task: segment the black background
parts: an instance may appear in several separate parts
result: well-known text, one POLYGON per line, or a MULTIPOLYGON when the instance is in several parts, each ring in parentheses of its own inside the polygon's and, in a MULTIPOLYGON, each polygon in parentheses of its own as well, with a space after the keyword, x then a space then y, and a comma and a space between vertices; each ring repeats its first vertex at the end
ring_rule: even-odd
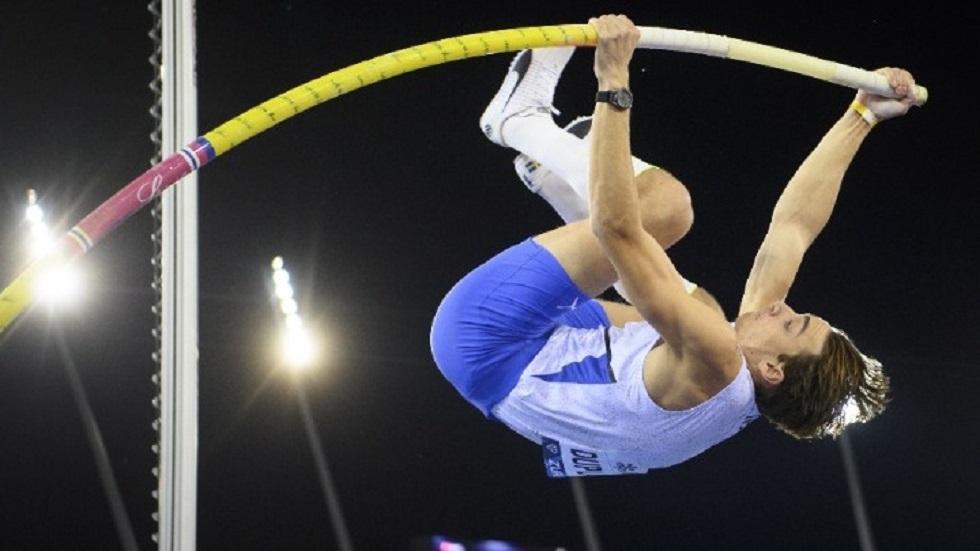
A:
MULTIPOLYGON (((544 202, 528 193, 513 175, 512 152, 487 142, 476 121, 503 77, 510 53, 429 67, 366 87, 310 110, 234 148, 200 170, 200 366, 197 549, 334 549, 334 535, 299 412, 297 390, 270 350, 277 321, 267 290, 269 260, 281 254, 294 276, 304 318, 330 340, 334 354, 304 383, 355 549, 402 549, 428 533, 585 549, 569 483, 545 478, 537 448, 466 406, 436 370, 428 353, 428 324, 442 295, 464 272, 503 247, 560 222, 544 202)), ((893 402, 882 418, 849 432, 873 538, 879 549, 974 549, 978 538, 978 351, 976 175, 977 139, 975 16, 953 10, 825 4, 768 9, 698 3, 460 3, 423 5, 294 1, 201 2, 197 6, 197 74, 200 135, 261 102, 318 76, 408 46, 489 30, 583 22, 598 13, 625 12, 639 25, 703 31, 772 45, 867 69, 888 65, 907 67, 931 93, 927 105, 875 129, 848 174, 833 221, 809 253, 789 302, 832 320, 884 363, 893 380, 893 402)), ((150 214, 141 210, 80 261, 90 276, 90 293, 81 308, 54 316, 34 309, 0 337, 0 549, 112 549, 122 547, 70 380, 76 372, 92 409, 140 549, 154 549, 153 363, 150 214)), ((26 189, 35 188, 52 224, 63 232, 151 166, 153 16, 144 3, 117 0, 80 3, 6 0, 0 10, 0 274, 9 283, 22 268, 26 189)), ((650 50, 635 55, 633 141, 636 154, 675 173, 692 189, 697 219, 692 233, 671 252, 681 272, 714 292, 732 313, 774 199, 799 162, 848 104, 854 91, 807 77, 729 60, 650 50)), ((840 443, 795 443, 761 422, 685 464, 645 475, 583 481, 604 549, 859 549, 840 443)), ((559 124, 592 110, 591 50, 583 49, 572 59, 556 95, 559 124)))

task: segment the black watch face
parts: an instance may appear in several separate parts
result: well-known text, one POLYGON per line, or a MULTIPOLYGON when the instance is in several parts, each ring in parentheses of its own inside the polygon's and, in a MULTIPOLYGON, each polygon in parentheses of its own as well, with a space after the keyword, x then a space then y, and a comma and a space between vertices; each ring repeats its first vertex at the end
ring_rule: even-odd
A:
POLYGON ((633 97, 630 91, 626 90, 617 90, 612 96, 612 103, 618 107, 625 109, 632 108, 633 97))
POLYGON ((633 95, 631 91, 627 89, 617 89, 619 90, 599 91, 596 96, 596 101, 608 102, 612 106, 621 110, 630 109, 633 104, 633 95))

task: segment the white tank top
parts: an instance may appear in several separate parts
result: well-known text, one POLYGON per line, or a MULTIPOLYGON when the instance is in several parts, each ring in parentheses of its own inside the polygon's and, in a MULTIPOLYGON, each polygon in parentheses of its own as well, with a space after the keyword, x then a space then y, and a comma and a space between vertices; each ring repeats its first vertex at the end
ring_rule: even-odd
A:
POLYGON ((753 382, 744 362, 735 379, 717 394, 699 405, 684 411, 665 411, 648 396, 642 380, 642 368, 645 357, 660 337, 653 327, 643 322, 608 329, 608 346, 605 328, 583 329, 559 327, 523 373, 517 385, 492 411, 499 420, 526 438, 543 446, 546 470, 550 477, 632 474, 641 474, 650 469, 667 467, 685 461, 737 433, 760 414, 755 406, 753 382), (581 376, 586 371, 592 371, 590 376, 581 376))

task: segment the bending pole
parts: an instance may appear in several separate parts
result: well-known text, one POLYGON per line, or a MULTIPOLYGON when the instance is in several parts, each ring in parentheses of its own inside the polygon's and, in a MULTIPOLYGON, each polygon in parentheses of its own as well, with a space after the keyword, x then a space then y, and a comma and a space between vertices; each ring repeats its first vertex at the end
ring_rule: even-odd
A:
MULTIPOLYGON (((664 50, 693 53, 742 61, 795 73, 855 89, 862 89, 887 97, 895 97, 885 77, 877 73, 792 51, 743 40, 708 33, 653 27, 641 27, 640 48, 664 50)), ((917 105, 923 105, 928 99, 928 90, 921 86, 916 86, 917 105)))
MULTIPOLYGON (((88 251, 107 234, 170 186, 234 147, 281 122, 320 104, 368 85, 423 68, 459 60, 527 49, 558 46, 596 46, 595 29, 586 23, 490 31, 444 39, 407 48, 373 58, 324 75, 274 97, 230 120, 172 154, 131 182, 85 217, 59 241, 59 253, 39 260, 25 269, 0 294, 0 334, 4 331, 33 300, 35 282, 42 265, 72 261, 88 251)), ((786 50, 713 34, 654 27, 641 27, 640 48, 694 53, 743 61, 797 73, 847 87, 864 89, 882 95, 891 95, 890 88, 883 77, 872 72, 786 50)), ((920 106, 928 100, 927 89, 918 85, 916 95, 920 106)))

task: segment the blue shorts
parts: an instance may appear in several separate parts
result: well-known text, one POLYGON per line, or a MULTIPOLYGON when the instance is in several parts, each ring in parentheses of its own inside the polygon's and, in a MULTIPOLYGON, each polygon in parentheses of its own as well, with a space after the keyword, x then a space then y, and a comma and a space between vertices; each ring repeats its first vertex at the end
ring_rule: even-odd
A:
POLYGON ((491 409, 515 387, 523 371, 542 348, 554 330, 563 325, 578 328, 609 327, 609 320, 600 304, 581 292, 552 254, 530 238, 503 251, 468 274, 453 287, 440 304, 431 326, 430 345, 434 360, 443 374, 463 397, 492 419, 491 409))

